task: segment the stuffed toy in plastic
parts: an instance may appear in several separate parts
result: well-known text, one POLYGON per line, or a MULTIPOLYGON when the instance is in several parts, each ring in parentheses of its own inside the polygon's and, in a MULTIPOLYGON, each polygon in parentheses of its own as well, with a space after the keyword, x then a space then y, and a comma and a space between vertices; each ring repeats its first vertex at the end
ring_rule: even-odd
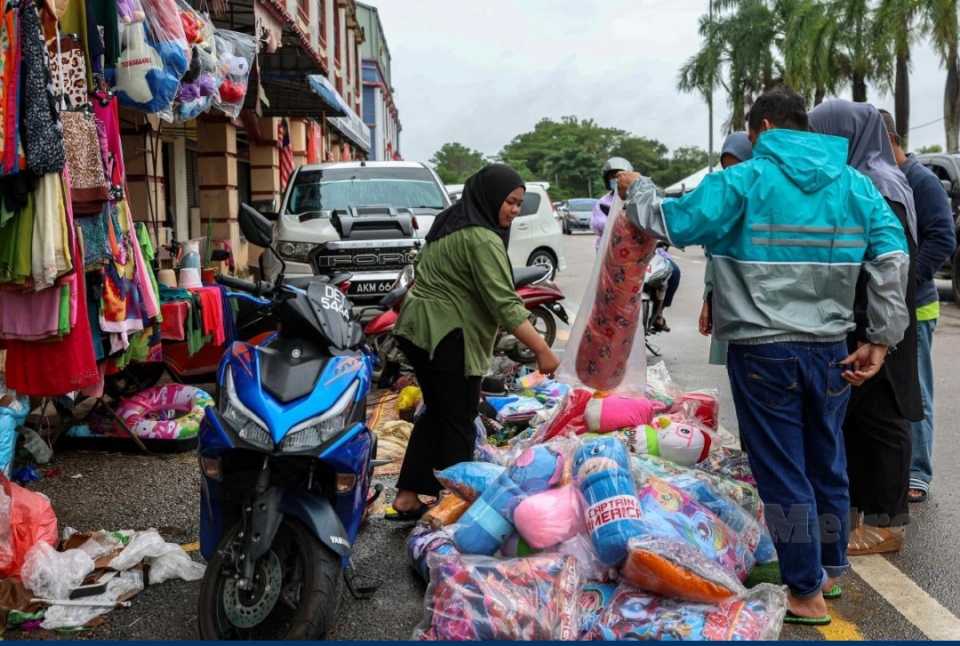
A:
POLYGON ((621 584, 599 616, 589 639, 611 641, 757 641, 776 640, 779 636, 786 610, 786 594, 780 587, 762 583, 740 597, 727 600, 717 604, 691 603, 650 595, 625 584, 621 584))
POLYGON ((516 508, 527 496, 544 491, 560 482, 563 474, 563 458, 559 453, 543 445, 537 445, 523 452, 511 466, 475 501, 461 518, 454 533, 454 539, 459 549, 466 554, 492 555, 514 531, 513 516, 516 508))
POLYGON ((553 489, 528 497, 519 504, 514 513, 514 523, 519 534, 535 549, 545 549, 563 542, 584 531, 585 525, 580 494, 575 486, 568 485, 553 489))
POLYGON ((145 112, 160 112, 169 108, 176 96, 179 86, 179 76, 168 69, 158 49, 146 39, 145 22, 136 22, 122 27, 124 47, 117 63, 117 67, 113 72, 114 90, 121 104, 145 112))
POLYGON ((635 453, 663 458, 684 466, 691 466, 705 460, 709 454, 713 445, 711 436, 697 424, 684 421, 678 421, 669 416, 659 416, 653 420, 651 424, 641 426, 631 433, 630 446, 635 453))
POLYGON ((463 462, 435 472, 435 476, 442 486, 466 500, 472 502, 481 496, 487 488, 497 480, 506 471, 505 467, 487 462, 463 462))
POLYGON ((604 433, 625 428, 631 428, 650 423, 656 413, 666 410, 662 404, 645 398, 620 395, 611 395, 606 397, 595 397, 589 400, 584 411, 584 418, 590 431, 598 433, 604 433))
POLYGON ((712 602, 738 593, 755 562, 753 554, 734 532, 713 513, 684 492, 657 478, 651 476, 638 495, 641 508, 640 531, 629 544, 629 553, 622 571, 624 578, 644 590, 675 598, 712 602))
POLYGON ((587 506, 585 512, 586 524, 598 556, 603 563, 609 566, 617 566, 626 557, 628 540, 643 530, 640 523, 641 511, 629 465, 629 458, 623 444, 615 437, 603 437, 583 443, 574 456, 574 476, 583 495, 587 506))

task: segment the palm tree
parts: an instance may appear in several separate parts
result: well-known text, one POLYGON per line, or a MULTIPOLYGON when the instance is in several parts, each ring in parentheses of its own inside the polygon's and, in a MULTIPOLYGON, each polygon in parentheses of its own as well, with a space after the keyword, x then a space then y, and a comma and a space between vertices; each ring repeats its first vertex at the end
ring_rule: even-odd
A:
POLYGON ((960 9, 960 0, 927 0, 924 4, 924 18, 929 30, 932 43, 947 71, 944 95, 944 121, 947 149, 950 153, 960 152, 960 42, 960 22, 958 22, 958 9, 960 9))
POLYGON ((912 42, 921 34, 918 28, 919 18, 928 0, 881 0, 874 23, 874 38, 876 51, 887 52, 886 60, 889 60, 891 51, 895 62, 893 73, 886 72, 883 76, 882 83, 888 90, 892 87, 895 103, 895 119, 902 144, 907 150, 910 127, 910 63, 912 42))

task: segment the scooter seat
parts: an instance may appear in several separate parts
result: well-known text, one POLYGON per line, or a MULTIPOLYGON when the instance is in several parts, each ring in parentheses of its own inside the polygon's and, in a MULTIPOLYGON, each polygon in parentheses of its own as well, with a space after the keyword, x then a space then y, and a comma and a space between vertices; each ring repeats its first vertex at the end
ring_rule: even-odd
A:
POLYGON ((548 277, 550 272, 549 268, 542 266, 537 265, 529 267, 513 268, 513 277, 515 288, 519 288, 536 283, 548 277))

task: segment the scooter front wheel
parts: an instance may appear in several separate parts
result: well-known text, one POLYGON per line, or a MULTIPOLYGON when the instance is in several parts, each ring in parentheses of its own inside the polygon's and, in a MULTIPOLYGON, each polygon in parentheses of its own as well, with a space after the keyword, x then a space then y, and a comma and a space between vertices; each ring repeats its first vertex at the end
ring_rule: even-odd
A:
POLYGON ((240 590, 234 571, 233 551, 238 548, 237 537, 239 526, 228 532, 208 566, 200 588, 198 617, 200 638, 207 640, 241 639, 274 640, 315 640, 324 638, 333 623, 339 603, 343 578, 340 559, 299 522, 287 516, 283 521, 269 550, 256 564, 253 586, 248 590, 240 590))
MULTIPOLYGON (((548 347, 552 347, 557 338, 557 324, 553 314, 549 309, 543 306, 537 306, 530 311, 529 320, 535 329, 544 339, 548 347)), ((513 362, 524 364, 532 364, 536 362, 536 358, 532 350, 517 341, 514 347, 508 350, 507 355, 513 362)))

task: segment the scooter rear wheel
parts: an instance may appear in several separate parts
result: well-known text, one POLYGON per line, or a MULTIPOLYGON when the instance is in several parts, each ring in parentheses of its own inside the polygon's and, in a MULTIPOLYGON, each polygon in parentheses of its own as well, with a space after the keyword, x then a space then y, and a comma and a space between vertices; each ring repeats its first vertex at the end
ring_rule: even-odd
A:
POLYGON ((228 532, 208 566, 200 588, 198 617, 200 638, 207 640, 239 639, 278 640, 315 640, 324 638, 334 621, 339 604, 343 578, 340 559, 298 521, 286 516, 280 527, 269 552, 257 562, 254 590, 245 592, 238 590, 231 568, 233 560, 229 557, 239 526, 228 532))
MULTIPOLYGON (((544 339, 548 347, 553 347, 557 334, 557 324, 553 314, 549 309, 543 306, 537 306, 531 310, 529 320, 536 330, 544 339)), ((506 352, 508 357, 517 363, 526 364, 533 364, 536 360, 534 353, 528 348, 517 342, 515 347, 506 352)))

